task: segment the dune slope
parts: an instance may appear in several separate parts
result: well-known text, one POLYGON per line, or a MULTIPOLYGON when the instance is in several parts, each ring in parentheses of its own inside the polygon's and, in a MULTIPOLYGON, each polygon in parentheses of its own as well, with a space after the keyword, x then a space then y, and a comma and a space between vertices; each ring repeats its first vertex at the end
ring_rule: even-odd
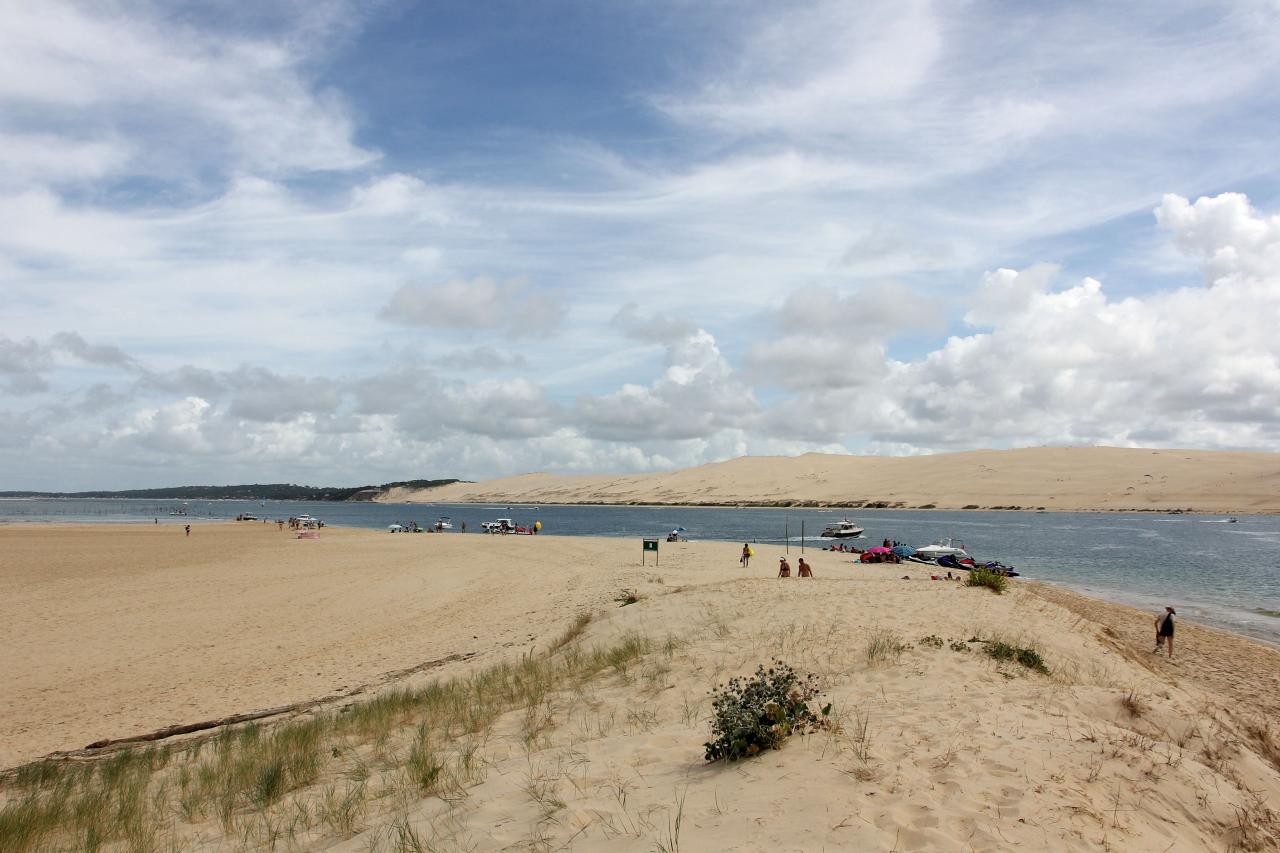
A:
POLYGON ((1134 449, 1097 447, 987 450, 913 457, 868 457, 815 454, 792 457, 744 457, 672 472, 634 475, 562 475, 535 473, 477 483, 460 483, 429 490, 395 489, 380 498, 389 502, 469 502, 726 505, 783 505, 920 507, 950 509, 971 507, 1064 510, 1188 510, 1219 513, 1280 513, 1280 454, 1212 451, 1134 449))

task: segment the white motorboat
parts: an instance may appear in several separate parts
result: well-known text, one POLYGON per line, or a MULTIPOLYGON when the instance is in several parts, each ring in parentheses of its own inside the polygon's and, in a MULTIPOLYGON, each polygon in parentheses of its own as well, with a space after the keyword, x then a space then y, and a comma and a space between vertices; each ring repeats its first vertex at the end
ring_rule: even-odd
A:
POLYGON ((826 538, 855 538, 861 536, 865 529, 849 519, 845 519, 837 523, 829 525, 822 531, 821 537, 826 538))
POLYGON ((488 533, 512 533, 517 532, 517 526, 514 521, 508 518, 500 518, 495 521, 482 523, 482 528, 488 533))
POLYGON ((971 556, 966 552, 964 543, 958 539, 947 537, 936 541, 930 545, 917 548, 914 556, 926 559, 935 560, 939 557, 949 555, 963 559, 971 556))
POLYGON ((437 531, 453 530, 454 526, 451 522, 450 517, 441 517, 436 523, 435 527, 437 531))

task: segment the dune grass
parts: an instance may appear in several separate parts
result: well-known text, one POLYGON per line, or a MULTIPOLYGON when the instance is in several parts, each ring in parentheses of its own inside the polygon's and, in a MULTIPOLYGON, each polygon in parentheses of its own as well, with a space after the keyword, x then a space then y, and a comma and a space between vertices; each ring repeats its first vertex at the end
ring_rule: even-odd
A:
POLYGON ((867 662, 872 665, 880 663, 893 663, 898 661, 904 651, 908 650, 910 646, 904 642, 900 634, 892 631, 879 630, 874 632, 868 640, 865 651, 867 662))
POLYGON ((583 648, 579 640, 590 618, 580 616, 546 653, 490 666, 469 676, 435 681, 423 687, 389 690, 346 707, 267 726, 251 725, 225 729, 213 738, 176 747, 131 748, 92 762, 42 760, 23 767, 0 785, 0 850, 12 853, 54 849, 95 850, 118 846, 131 850, 179 849, 197 826, 212 821, 246 847, 253 838, 272 847, 280 837, 347 837, 358 832, 377 799, 396 793, 401 799, 462 796, 481 771, 476 746, 503 714, 546 707, 550 697, 608 673, 625 677, 630 666, 653 649, 650 641, 638 635, 626 635, 610 645, 583 648), (375 790, 369 777, 377 769, 382 788, 375 790))
POLYGON ((996 594, 1002 594, 1007 587, 1007 579, 1003 574, 980 568, 974 568, 970 570, 966 585, 972 587, 986 587, 996 594))

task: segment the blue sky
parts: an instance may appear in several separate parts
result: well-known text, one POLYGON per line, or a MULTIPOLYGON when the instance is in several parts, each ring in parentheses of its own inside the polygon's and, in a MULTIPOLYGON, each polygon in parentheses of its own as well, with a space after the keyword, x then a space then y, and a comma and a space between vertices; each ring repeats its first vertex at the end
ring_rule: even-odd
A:
POLYGON ((528 471, 653 471, 749 454, 914 453, 1051 443, 1278 449, 1280 358, 1273 328, 1280 309, 1278 7, 1262 1, 1214 4, 786 3, 28 3, 0 2, 0 476, 6 488, 81 488, 259 480, 350 483, 428 476, 486 477, 528 471))

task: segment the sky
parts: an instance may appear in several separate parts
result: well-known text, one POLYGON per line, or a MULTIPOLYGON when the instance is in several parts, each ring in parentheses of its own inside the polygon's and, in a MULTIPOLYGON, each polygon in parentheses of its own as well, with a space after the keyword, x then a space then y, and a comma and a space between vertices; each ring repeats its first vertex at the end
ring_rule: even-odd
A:
POLYGON ((1047 445, 1280 449, 1280 3, 731 2, 680 0, 421 2, 0 2, 0 489, 70 490, 254 482, 350 485, 416 478, 666 470, 741 456, 816 452, 899 455, 1047 445))

